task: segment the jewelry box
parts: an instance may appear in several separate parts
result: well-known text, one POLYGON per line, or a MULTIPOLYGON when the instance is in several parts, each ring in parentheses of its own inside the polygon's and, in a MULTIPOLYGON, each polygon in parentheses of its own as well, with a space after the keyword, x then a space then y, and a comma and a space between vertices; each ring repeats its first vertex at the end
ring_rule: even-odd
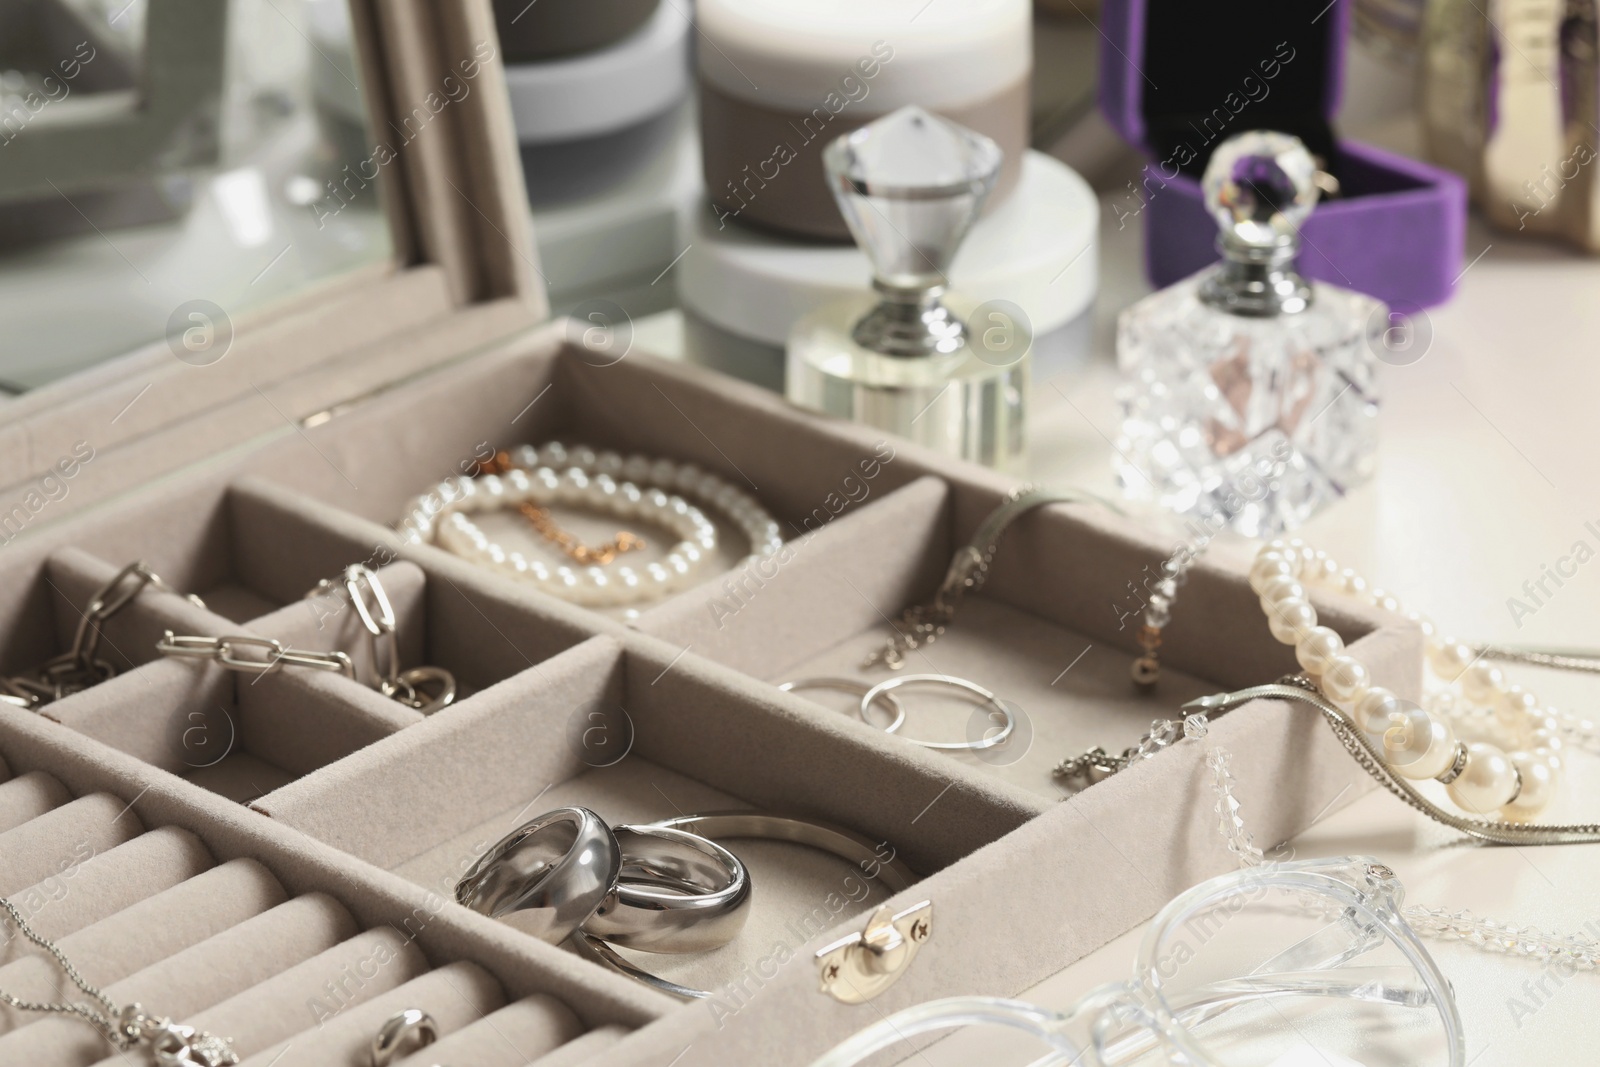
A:
POLYGON ((1100 106, 1117 132, 1151 158, 1138 182, 1111 202, 1120 226, 1137 218, 1144 228, 1146 273, 1155 287, 1164 288, 1217 260, 1215 222, 1206 212, 1199 179, 1214 148, 1229 137, 1255 129, 1273 129, 1300 136, 1334 181, 1303 228, 1299 269, 1307 277, 1367 293, 1406 313, 1443 302, 1452 294, 1464 257, 1467 186, 1456 173, 1341 137, 1335 130, 1352 5, 1344 0, 1317 0, 1298 4, 1254 3, 1230 6, 1225 12, 1166 0, 1106 0, 1101 9, 1100 106))
MULTIPOLYGON (((930 601, 956 552, 1015 487, 1009 478, 799 410, 760 388, 617 346, 569 320, 547 321, 499 65, 480 56, 474 90, 437 114, 444 137, 416 139, 382 174, 396 260, 237 324, 231 350, 205 367, 177 361, 164 342, 18 399, 0 433, 0 479, 13 523, 0 562, 0 673, 11 677, 71 648, 91 596, 135 559, 205 607, 156 588, 137 595, 99 631, 115 676, 32 711, 0 703, 0 847, 12 900, 44 899, 58 935, 93 927, 107 972, 229 1038, 244 1059, 354 1064, 386 1013, 419 1007, 440 1025, 439 1062, 640 1065, 804 1064, 870 1020, 931 996, 1021 991, 1148 918, 1179 890, 1225 869, 1197 746, 1178 746, 1069 796, 1050 769, 1094 744, 1120 750, 1194 696, 1271 680, 1295 669, 1293 653, 1265 630, 1244 561, 1218 553, 1195 565, 1162 644, 1163 675, 1153 695, 1133 689, 1140 582, 1173 551, 1167 540, 1094 504, 1055 504, 1025 513, 1004 534, 985 585, 924 652, 936 670, 979 678, 1007 700, 1031 740, 1000 755, 936 753, 907 739, 963 720, 926 718, 891 736, 827 693, 781 691, 777 683, 837 673, 880 682, 892 672, 861 668, 904 608, 930 601), (785 546, 627 615, 577 607, 395 531, 409 500, 496 449, 555 440, 690 463, 755 496, 779 523, 785 546), (482 852, 522 820, 562 805, 589 806, 611 821, 750 807, 844 826, 920 877, 893 894, 878 870, 775 841, 737 842, 757 889, 747 926, 710 954, 629 958, 710 997, 687 1003, 455 903, 452 886, 482 852), (402 661, 446 668, 460 687, 454 704, 428 716, 366 685, 375 667, 355 611, 323 609, 305 593, 355 562, 382 575, 402 661), (156 653, 167 636, 348 656, 350 673, 280 667, 249 673, 156 653), (155 954, 119 916, 162 913, 185 900, 188 935, 155 954), (828 961, 877 975, 866 1004, 842 994, 828 961), (910 937, 917 950, 882 954, 843 943, 910 937), (249 882, 250 897, 193 884, 206 877, 249 882), (597 753, 586 734, 598 724, 617 747, 597 753)), ((1260 700, 1215 721, 1262 842, 1284 840, 1371 787, 1371 780, 1310 714, 1260 700)), ((441 6, 356 2, 352 9, 377 130, 495 33, 488 0, 441 6)), ((1416 698, 1422 635, 1369 609, 1319 600, 1317 610, 1387 688, 1416 698)), ((11 1022, 0 1047, 87 1065, 113 1055, 88 1026, 11 1022)), ((13 938, 0 969, 27 955, 13 938)))

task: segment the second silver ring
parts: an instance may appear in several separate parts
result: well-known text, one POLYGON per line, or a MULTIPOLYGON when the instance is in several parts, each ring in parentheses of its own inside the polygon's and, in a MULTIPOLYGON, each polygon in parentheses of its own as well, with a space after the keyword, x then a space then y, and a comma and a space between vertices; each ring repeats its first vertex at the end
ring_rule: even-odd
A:
MULTIPOLYGON (((866 713, 873 701, 865 698, 873 687, 868 683, 846 678, 828 677, 813 677, 786 682, 777 686, 781 691, 792 692, 807 689, 828 689, 842 691, 863 698, 858 708, 859 716, 869 725, 874 725, 866 713)), ((894 733, 904 724, 906 713, 904 706, 892 693, 885 691, 874 698, 893 714, 892 723, 882 728, 885 733, 894 733)))
POLYGON ((689 953, 709 951, 730 942, 744 928, 752 888, 748 869, 728 849, 698 834, 670 827, 618 825, 613 830, 622 854, 622 868, 615 888, 582 927, 583 931, 622 947, 658 953, 689 953))
POLYGON ((1000 714, 1003 724, 997 732, 972 740, 957 742, 937 742, 907 737, 910 742, 926 748, 947 751, 978 751, 995 747, 1005 742, 1016 729, 1016 717, 1012 710, 992 692, 974 682, 959 677, 935 674, 919 674, 894 677, 872 686, 862 697, 860 704, 863 719, 872 702, 890 694, 892 690, 910 685, 941 685, 974 695, 1000 714))

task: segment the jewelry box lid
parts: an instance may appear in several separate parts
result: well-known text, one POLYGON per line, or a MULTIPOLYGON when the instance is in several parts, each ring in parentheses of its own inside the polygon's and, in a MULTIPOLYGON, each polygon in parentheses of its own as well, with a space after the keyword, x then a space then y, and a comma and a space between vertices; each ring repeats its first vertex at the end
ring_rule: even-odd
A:
POLYGON ((1205 138, 1205 131, 1183 132, 1191 121, 1203 122, 1215 109, 1223 109, 1231 121, 1236 114, 1247 128, 1273 128, 1297 134, 1316 152, 1316 127, 1325 128, 1339 106, 1352 4, 1347 0, 1316 0, 1292 4, 1269 0, 1215 7, 1168 0, 1103 0, 1099 23, 1102 39, 1098 92, 1100 107, 1110 123, 1131 143, 1161 155, 1166 142, 1180 136, 1205 138))
MULTIPOLYGON (((0 349, 49 380, 0 404, 0 512, 22 502, 75 455, 124 452, 144 480, 157 477, 367 395, 548 319, 490 0, 437 4, 372 0, 306 0, 295 6, 246 0, 146 0, 136 32, 122 33, 117 14, 136 5, 108 4, 98 24, 76 0, 41 0, 39 17, 20 30, 39 59, 35 93, 0 121, 7 171, 0 186, 0 268, 0 314, 10 320, 0 349), (237 305, 223 308, 206 296, 215 279, 195 231, 251 253, 232 257, 237 305), (99 324, 101 348, 63 377, 61 333, 99 324), (351 198, 367 192, 363 231, 383 254, 340 257, 329 251, 356 232, 351 198), (304 145, 287 170, 239 148, 251 136, 304 145), (261 42, 275 36, 303 55, 292 80, 276 79, 261 42), (294 272, 302 248, 338 268, 294 272), (296 283, 273 285, 286 268, 296 283), (123 349, 117 337, 146 339, 123 349), (251 93, 242 110, 229 98, 251 93)), ((132 485, 80 477, 28 527, 42 526, 132 485)))

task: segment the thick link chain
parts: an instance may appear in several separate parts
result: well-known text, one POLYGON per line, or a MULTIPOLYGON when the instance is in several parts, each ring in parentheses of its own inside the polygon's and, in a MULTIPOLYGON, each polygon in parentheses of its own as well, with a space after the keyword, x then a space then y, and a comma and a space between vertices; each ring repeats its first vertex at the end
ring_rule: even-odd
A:
POLYGON ((377 572, 363 563, 348 565, 339 580, 323 579, 305 595, 308 599, 333 594, 337 583, 342 581, 345 592, 371 639, 374 666, 379 678, 377 689, 385 696, 427 716, 453 703, 457 694, 457 686, 453 674, 442 667, 425 666, 402 670, 397 635, 397 617, 377 572))
POLYGON ((160 654, 173 657, 209 660, 227 669, 241 673, 264 675, 283 665, 338 672, 353 680, 356 676, 350 656, 341 651, 325 652, 297 650, 286 646, 276 639, 245 635, 234 635, 219 637, 176 635, 171 631, 166 631, 156 648, 160 654), (243 650, 260 650, 260 655, 250 655, 243 650))
POLYGON ((205 603, 197 596, 181 594, 162 579, 144 561, 135 561, 124 568, 93 596, 82 613, 72 646, 68 651, 51 659, 31 674, 0 679, 0 700, 29 709, 58 700, 109 679, 116 674, 115 666, 97 656, 106 623, 129 606, 146 587, 182 596, 198 607, 205 609, 205 603))

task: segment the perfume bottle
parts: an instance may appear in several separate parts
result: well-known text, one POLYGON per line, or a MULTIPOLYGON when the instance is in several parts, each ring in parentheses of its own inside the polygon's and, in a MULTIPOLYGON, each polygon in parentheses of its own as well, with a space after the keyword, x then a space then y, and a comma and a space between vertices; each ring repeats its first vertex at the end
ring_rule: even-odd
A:
POLYGON ((1024 405, 1032 340, 1029 326, 1011 305, 981 303, 947 291, 947 269, 1001 171, 1002 152, 993 140, 917 108, 907 106, 836 140, 823 153, 829 182, 850 231, 873 265, 873 290, 829 304, 796 322, 787 344, 787 396, 799 404, 899 434, 931 449, 1003 469, 1016 469, 1024 454, 1024 405))
POLYGON ((1117 340, 1123 422, 1115 461, 1128 494, 1252 537, 1271 537, 1295 527, 1369 477, 1375 464, 1377 401, 1375 373, 1389 311, 1381 300, 1300 277, 1292 266, 1299 249, 1298 225, 1310 214, 1317 197, 1314 159, 1297 137, 1258 130, 1236 136, 1218 146, 1203 176, 1204 201, 1221 228, 1218 245, 1224 260, 1127 308, 1119 318, 1117 340))

